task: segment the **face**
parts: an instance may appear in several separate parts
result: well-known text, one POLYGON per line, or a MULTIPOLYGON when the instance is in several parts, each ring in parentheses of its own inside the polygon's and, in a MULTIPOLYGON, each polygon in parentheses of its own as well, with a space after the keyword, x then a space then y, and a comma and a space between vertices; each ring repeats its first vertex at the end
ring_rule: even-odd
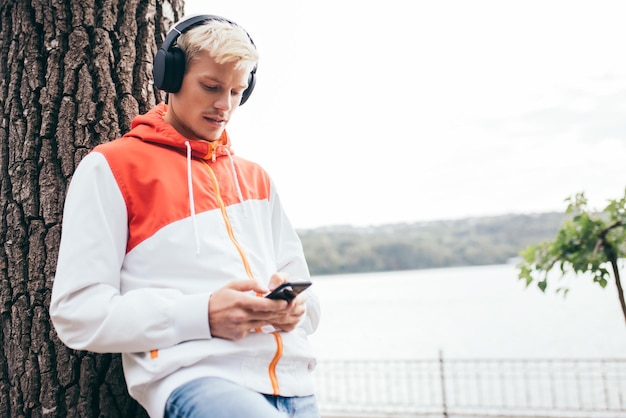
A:
POLYGON ((170 93, 168 103, 168 110, 164 120, 169 123, 182 135, 190 139, 200 139, 210 141, 219 139, 234 111, 239 105, 242 94, 247 87, 249 72, 244 68, 236 68, 236 63, 232 62, 219 64, 206 52, 196 57, 190 64, 184 76, 180 90, 176 93, 170 93))

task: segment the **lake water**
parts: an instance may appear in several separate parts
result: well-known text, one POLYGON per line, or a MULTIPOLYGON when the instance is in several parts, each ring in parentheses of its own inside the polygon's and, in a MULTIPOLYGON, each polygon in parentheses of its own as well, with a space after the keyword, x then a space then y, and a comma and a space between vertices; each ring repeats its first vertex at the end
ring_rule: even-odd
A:
POLYGON ((320 359, 394 359, 437 358, 440 349, 446 358, 626 358, 626 326, 613 281, 604 290, 587 277, 579 277, 570 282, 570 291, 566 298, 556 292, 553 284, 544 295, 533 283, 528 289, 518 278, 515 264, 502 265, 313 277, 313 287, 322 303, 322 318, 319 330, 310 337, 320 359))

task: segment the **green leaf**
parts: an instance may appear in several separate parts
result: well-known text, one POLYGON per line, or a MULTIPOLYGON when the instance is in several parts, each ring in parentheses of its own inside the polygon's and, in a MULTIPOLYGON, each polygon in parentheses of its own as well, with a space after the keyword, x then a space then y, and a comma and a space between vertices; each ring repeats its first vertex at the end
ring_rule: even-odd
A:
POLYGON ((538 281, 537 284, 541 291, 544 293, 547 287, 547 279, 543 279, 545 280, 538 281))
MULTIPOLYGON (((548 286, 548 273, 554 269, 561 273, 561 279, 572 273, 576 275, 587 274, 603 288, 607 287, 610 278, 619 274, 616 267, 612 267, 612 275, 607 266, 617 266, 618 260, 626 260, 626 187, 622 198, 610 201, 602 213, 591 209, 583 192, 565 199, 567 203, 566 214, 573 215, 564 222, 556 233, 554 240, 535 245, 529 245, 521 254, 525 261, 518 266, 520 279, 526 280, 527 286, 535 279, 541 291, 545 292, 548 286)), ((559 287, 556 292, 565 295, 570 291, 565 287, 559 287)), ((624 315, 626 316, 626 305, 620 301, 624 315)))

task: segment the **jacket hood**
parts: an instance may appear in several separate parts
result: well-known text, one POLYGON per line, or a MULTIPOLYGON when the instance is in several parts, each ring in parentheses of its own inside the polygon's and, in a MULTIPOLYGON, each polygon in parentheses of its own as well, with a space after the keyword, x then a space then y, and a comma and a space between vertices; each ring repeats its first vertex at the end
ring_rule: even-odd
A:
POLYGON ((218 140, 210 142, 205 140, 187 138, 182 135, 170 124, 164 121, 164 117, 167 111, 167 105, 162 103, 158 105, 146 113, 138 116, 132 120, 131 129, 124 137, 134 137, 143 141, 167 146, 178 149, 184 152, 187 152, 187 142, 191 147, 191 151, 193 156, 204 160, 213 159, 217 156, 225 155, 233 153, 230 147, 230 139, 226 131, 223 131, 221 136, 218 140))
MULTIPOLYGON (((230 147, 230 141, 227 133, 224 129, 220 138, 212 142, 198 139, 190 139, 183 136, 170 124, 164 121, 164 117, 167 111, 167 105, 159 104, 148 112, 133 119, 130 131, 122 138, 137 138, 142 141, 166 146, 179 150, 186 156, 187 168, 187 180, 190 216, 192 221, 197 253, 200 254, 200 242, 195 210, 192 163, 192 158, 196 157, 205 161, 211 159, 214 163, 217 156, 226 156, 230 160, 233 182, 240 202, 243 202, 243 195, 239 184, 237 172, 230 147)), ((206 164, 208 170, 212 172, 211 168, 206 164)))

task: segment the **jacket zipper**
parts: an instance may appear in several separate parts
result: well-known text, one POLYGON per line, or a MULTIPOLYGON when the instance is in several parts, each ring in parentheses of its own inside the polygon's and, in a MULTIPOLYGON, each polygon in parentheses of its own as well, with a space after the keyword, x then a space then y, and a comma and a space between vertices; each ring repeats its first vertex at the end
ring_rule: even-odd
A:
MULTIPOLYGON (((255 280, 250 265, 243 249, 237 240, 234 234, 223 199, 222 199, 217 178, 214 172, 210 166, 205 160, 201 160, 211 177, 213 182, 217 201, 220 207, 221 212, 230 238, 239 253, 243 263, 244 267, 249 279, 255 280)), ((282 338, 278 332, 274 332, 273 334, 275 338, 277 348, 276 353, 268 368, 269 377, 272 385, 273 395, 279 395, 280 393, 278 379, 276 373, 276 367, 283 354, 283 347, 282 338)), ((212 161, 215 161, 215 149, 213 149, 212 161)), ((258 328, 256 332, 260 331, 258 328)))
POLYGON ((278 332, 274 332, 273 334, 275 338, 277 348, 276 353, 269 366, 268 371, 270 379, 272 385, 273 395, 277 396, 280 394, 279 385, 278 379, 276 373, 276 367, 278 363, 282 356, 283 350, 283 345, 282 338, 278 332))
POLYGON ((212 169, 206 161, 202 160, 201 161, 205 166, 211 177, 214 185, 216 195, 216 199, 220 207, 223 219, 224 219, 228 234, 231 240, 239 253, 245 268, 246 272, 248 276, 251 280, 255 280, 253 275, 247 258, 241 246, 238 242, 235 236, 222 198, 221 195, 218 182, 216 177, 212 169))

